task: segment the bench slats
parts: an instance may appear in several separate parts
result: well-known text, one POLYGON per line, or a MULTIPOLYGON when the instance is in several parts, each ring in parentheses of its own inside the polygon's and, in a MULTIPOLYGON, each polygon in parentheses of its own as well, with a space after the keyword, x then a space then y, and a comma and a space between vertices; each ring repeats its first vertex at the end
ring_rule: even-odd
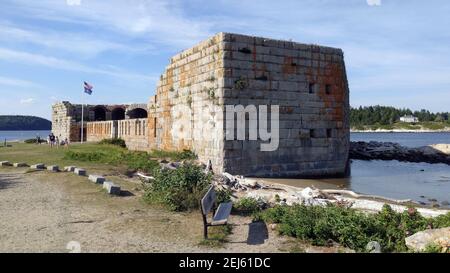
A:
POLYGON ((231 212, 232 206, 232 202, 227 202, 229 203, 221 203, 218 208, 212 220, 211 225, 222 225, 226 224, 229 216, 231 212))

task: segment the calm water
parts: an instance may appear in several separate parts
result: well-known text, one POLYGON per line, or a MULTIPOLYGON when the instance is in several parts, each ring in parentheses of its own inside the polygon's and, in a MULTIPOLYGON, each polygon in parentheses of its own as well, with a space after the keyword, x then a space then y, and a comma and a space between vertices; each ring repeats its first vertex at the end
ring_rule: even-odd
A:
POLYGON ((50 133, 50 131, 0 131, 0 142, 2 142, 6 139, 8 141, 16 141, 29 139, 34 138, 38 135, 42 138, 40 139, 46 139, 47 137, 50 133))
MULTIPOLYGON (((351 166, 351 177, 343 179, 322 179, 316 180, 294 179, 265 179, 269 181, 302 187, 309 186, 315 186, 319 188, 334 188, 343 187, 359 193, 379 195, 397 199, 411 199, 420 202, 430 203, 428 199, 437 199, 439 203, 445 201, 450 202, 450 166, 443 164, 413 163, 407 163, 395 161, 369 161, 353 160, 351 166)), ((396 142, 408 147, 417 147, 431 144, 444 143, 450 144, 450 133, 351 133, 351 141, 383 141, 396 142)))

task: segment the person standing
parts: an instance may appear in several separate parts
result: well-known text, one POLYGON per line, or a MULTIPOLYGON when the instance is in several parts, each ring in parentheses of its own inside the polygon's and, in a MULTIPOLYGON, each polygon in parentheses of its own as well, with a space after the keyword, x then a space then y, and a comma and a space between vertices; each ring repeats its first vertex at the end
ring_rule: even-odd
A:
POLYGON ((52 149, 55 144, 55 137, 53 133, 52 132, 49 136, 49 140, 50 146, 52 149))

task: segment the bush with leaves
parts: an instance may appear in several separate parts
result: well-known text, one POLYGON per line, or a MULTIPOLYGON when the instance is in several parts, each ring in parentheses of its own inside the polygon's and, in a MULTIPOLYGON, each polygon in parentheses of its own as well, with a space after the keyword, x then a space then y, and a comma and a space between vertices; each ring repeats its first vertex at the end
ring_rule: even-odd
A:
POLYGON ((167 207, 171 210, 178 211, 184 211, 199 208, 200 201, 206 193, 211 183, 211 175, 205 173, 201 167, 191 164, 185 164, 176 170, 164 169, 156 171, 154 175, 155 179, 146 190, 144 197, 145 200, 151 203, 161 204, 167 207))
POLYGON ((233 204, 233 210, 234 212, 239 214, 248 215, 261 211, 264 207, 264 203, 262 200, 250 197, 242 197, 244 198, 240 198, 237 202, 233 204))
POLYGON ((263 212, 258 215, 259 218, 268 222, 278 223, 278 229, 281 234, 295 237, 312 243, 316 245, 326 245, 331 241, 336 242, 346 247, 360 251, 365 251, 366 244, 372 241, 376 241, 380 243, 384 252, 404 252, 408 250, 405 244, 405 238, 419 231, 434 227, 445 227, 450 226, 449 220, 450 214, 431 219, 425 218, 418 213, 416 209, 411 208, 401 213, 394 212, 389 205, 385 205, 380 213, 372 214, 366 214, 350 208, 345 208, 332 205, 325 207, 315 206, 295 205, 291 207, 287 206, 277 206, 263 212))

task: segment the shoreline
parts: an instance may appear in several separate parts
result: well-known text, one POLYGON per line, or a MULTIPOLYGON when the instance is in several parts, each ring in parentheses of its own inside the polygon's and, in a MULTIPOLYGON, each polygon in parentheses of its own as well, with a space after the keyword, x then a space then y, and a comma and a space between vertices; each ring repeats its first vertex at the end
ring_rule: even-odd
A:
POLYGON ((388 130, 384 129, 368 130, 352 130, 351 128, 350 133, 450 133, 450 129, 436 130, 416 130, 398 129, 388 130))

